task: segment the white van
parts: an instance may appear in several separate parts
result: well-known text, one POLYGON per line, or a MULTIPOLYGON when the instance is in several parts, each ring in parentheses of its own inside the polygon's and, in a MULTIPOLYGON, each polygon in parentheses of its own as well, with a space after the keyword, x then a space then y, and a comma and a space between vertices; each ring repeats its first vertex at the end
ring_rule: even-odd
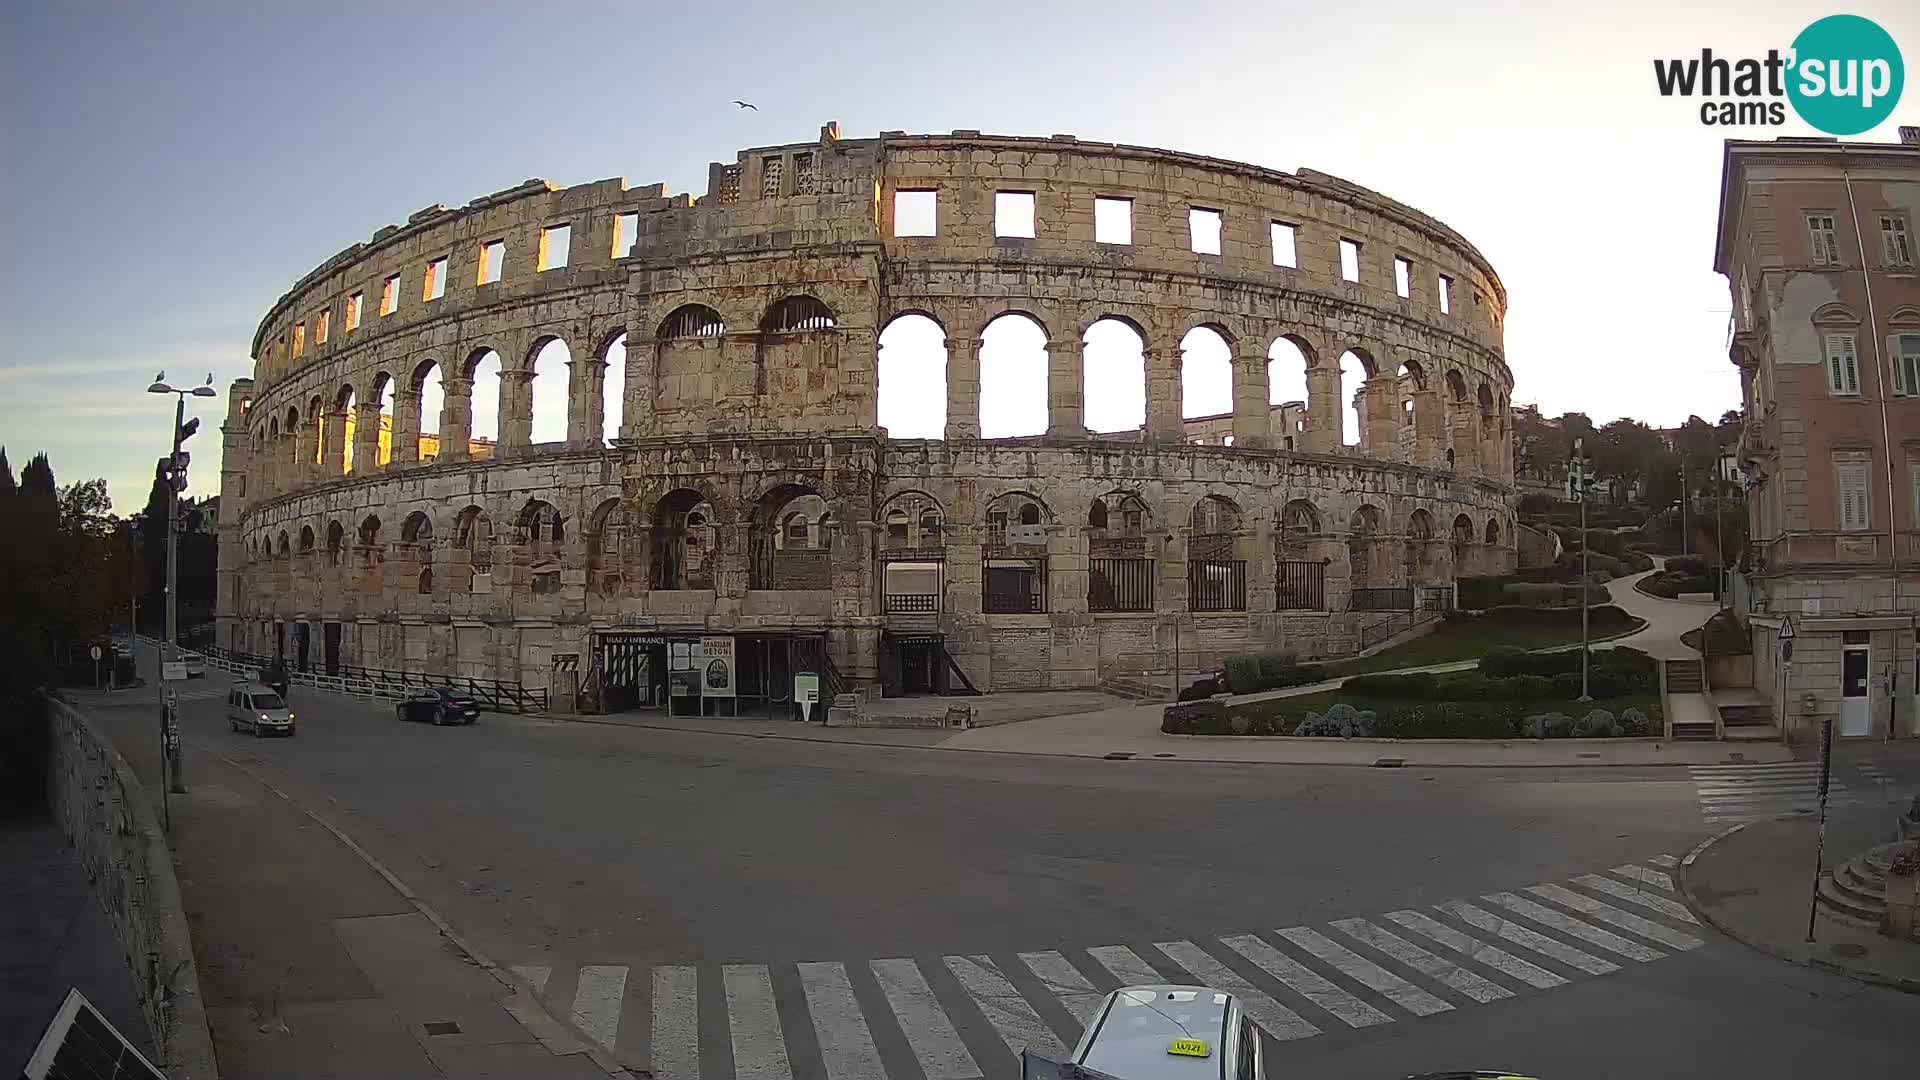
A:
POLYGON ((286 701, 274 690, 260 685, 244 684, 230 689, 227 699, 227 715, 231 728, 236 732, 245 731, 257 736, 268 734, 293 735, 295 731, 295 718, 286 701))

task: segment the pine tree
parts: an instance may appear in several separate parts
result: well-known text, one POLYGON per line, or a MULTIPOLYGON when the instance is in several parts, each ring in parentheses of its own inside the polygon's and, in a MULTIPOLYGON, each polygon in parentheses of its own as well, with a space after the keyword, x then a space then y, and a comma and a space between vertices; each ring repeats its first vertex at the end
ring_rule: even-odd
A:
POLYGON ((11 466, 8 460, 4 446, 0 446, 0 497, 6 497, 14 495, 17 491, 17 486, 11 466))

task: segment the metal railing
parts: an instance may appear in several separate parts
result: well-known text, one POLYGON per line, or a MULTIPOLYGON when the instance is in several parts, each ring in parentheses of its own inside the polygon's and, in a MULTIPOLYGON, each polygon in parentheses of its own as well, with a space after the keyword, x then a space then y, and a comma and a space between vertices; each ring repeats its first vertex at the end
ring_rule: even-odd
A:
POLYGON ((1154 581, 1157 574, 1156 560, 1145 558, 1095 558, 1090 560, 1088 595, 1089 610, 1093 612, 1151 612, 1154 608, 1154 581))
POLYGON ((887 614, 938 614, 941 598, 938 594, 924 593, 887 593, 884 598, 884 609, 887 614))
POLYGON ((1408 587, 1389 587, 1385 588, 1356 588, 1351 591, 1348 611, 1409 611, 1414 609, 1414 591, 1408 587))
MULTIPOLYGON (((448 688, 468 694, 486 711, 508 713, 543 713, 549 706, 548 690, 518 683, 417 672, 409 672, 341 665, 334 674, 288 669, 290 683, 357 697, 399 699, 421 689, 448 688)), ((198 650, 182 649, 202 656, 208 664, 240 677, 265 668, 273 662, 271 657, 214 647, 198 650)))
POLYGON ((983 574, 982 613, 993 614, 1032 614, 1046 612, 1046 576, 1044 562, 1030 567, 988 567, 983 574))
POLYGON ((1280 610, 1325 610, 1325 581, 1326 563, 1322 561, 1301 561, 1290 560, 1279 562, 1276 567, 1276 608, 1280 610))
POLYGON ((1188 561, 1188 588, 1189 610, 1200 612, 1243 611, 1248 610, 1246 560, 1214 559, 1202 559, 1188 561))

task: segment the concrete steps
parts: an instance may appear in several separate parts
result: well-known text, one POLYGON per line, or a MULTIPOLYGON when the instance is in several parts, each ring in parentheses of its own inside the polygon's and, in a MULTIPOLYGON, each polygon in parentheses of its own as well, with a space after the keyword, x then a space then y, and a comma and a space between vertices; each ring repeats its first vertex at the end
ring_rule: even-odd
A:
POLYGON ((1739 704, 1719 704, 1718 709, 1724 724, 1727 728, 1772 725, 1772 709, 1768 704, 1739 704))
POLYGON ((1670 694, 1691 693, 1702 693, 1705 688, 1704 674, 1701 662, 1697 660, 1681 660, 1671 659, 1664 661, 1665 673, 1665 688, 1670 694))
POLYGON ((1817 901, 1823 914, 1840 921, 1878 930, 1884 923, 1886 912, 1884 888, 1892 851, 1898 844, 1885 844, 1853 857, 1822 878, 1816 890, 1817 901))
POLYGON ((1725 726, 1723 740, 1730 742, 1745 742, 1780 741, 1781 735, 1777 726, 1771 722, 1758 725, 1725 726))

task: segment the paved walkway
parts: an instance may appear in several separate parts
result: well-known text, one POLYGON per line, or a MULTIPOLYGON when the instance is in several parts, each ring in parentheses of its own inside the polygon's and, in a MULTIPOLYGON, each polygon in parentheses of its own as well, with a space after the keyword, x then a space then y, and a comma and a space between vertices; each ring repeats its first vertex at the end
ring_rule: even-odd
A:
POLYGON ((1631 614, 1647 621, 1647 626, 1635 634, 1612 643, 1639 649, 1658 659, 1680 659, 1697 658, 1700 653, 1680 641, 1681 635, 1704 624, 1718 611, 1714 601, 1670 600, 1645 594, 1634 588, 1634 583, 1660 572, 1655 570, 1613 580, 1608 585, 1612 603, 1631 614))
MULTIPOLYGON (((516 987, 442 930, 430 913, 367 856, 236 763, 188 738, 187 794, 172 796, 170 837, 222 1075, 229 1080, 332 1080, 375 1076, 388 1080, 488 1080, 532 1076, 562 1080, 599 1080, 624 1073, 543 1011, 530 991, 516 987)), ((155 799, 160 791, 151 695, 72 695, 114 740, 155 799)))
MULTIPOLYGON (((1708 922, 1743 943, 1793 963, 1827 969, 1920 994, 1920 943, 1900 942, 1871 930, 1820 917, 1814 923, 1815 942, 1806 941, 1818 826, 1810 814, 1745 825, 1706 842, 1683 862, 1678 877, 1688 904, 1708 922)), ((1828 821, 1824 863, 1828 872, 1863 851, 1892 839, 1894 826, 1887 808, 1835 810, 1828 821)))

